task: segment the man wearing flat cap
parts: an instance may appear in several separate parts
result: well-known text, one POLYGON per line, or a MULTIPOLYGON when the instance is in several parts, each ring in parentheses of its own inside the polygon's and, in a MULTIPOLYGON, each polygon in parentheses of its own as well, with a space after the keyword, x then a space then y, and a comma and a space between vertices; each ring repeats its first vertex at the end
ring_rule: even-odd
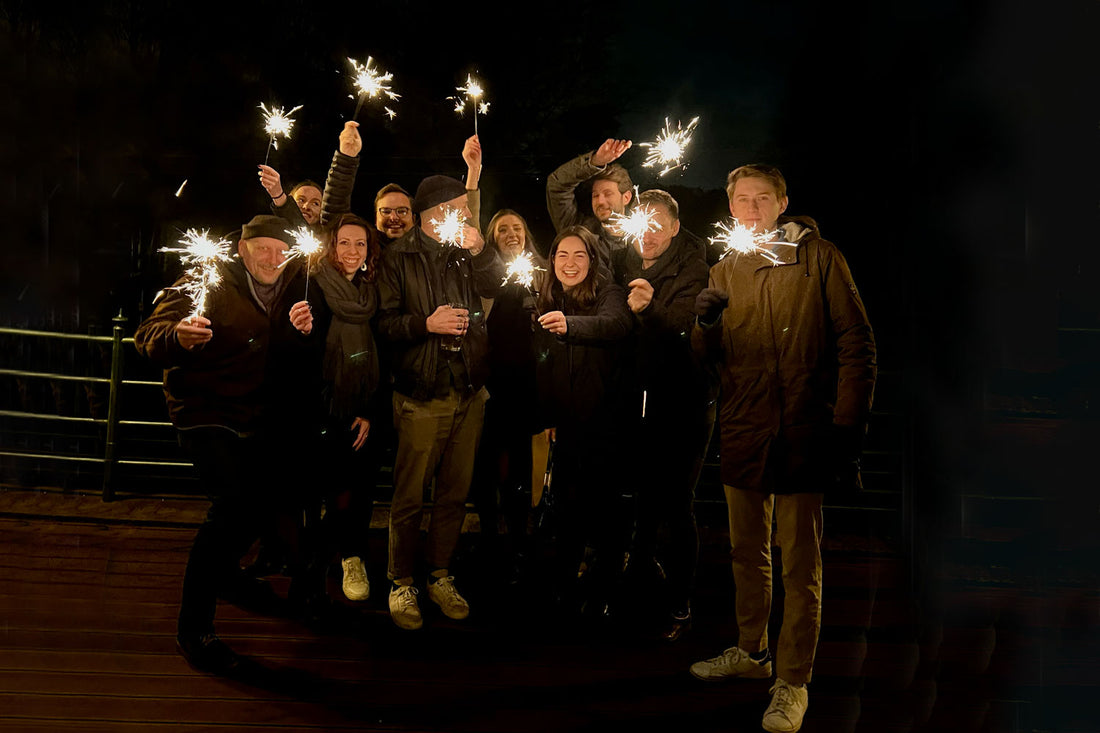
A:
POLYGON ((424 558, 429 572, 427 595, 451 619, 466 618, 470 607, 455 587, 450 565, 465 515, 465 506, 488 393, 484 387, 488 369, 486 326, 479 299, 497 296, 506 270, 496 250, 486 247, 469 209, 466 185, 453 178, 436 174, 421 181, 412 203, 421 223, 386 248, 379 274, 380 308, 378 331, 391 345, 394 419, 398 442, 393 474, 394 494, 390 512, 388 577, 394 582, 388 599, 391 616, 398 627, 413 630, 423 625, 414 582, 424 489, 435 477, 435 493, 424 558), (455 214, 463 223, 450 235, 440 224, 455 214))
POLYGON ((320 364, 327 316, 302 299, 305 292, 305 266, 298 258, 286 263, 286 251, 291 245, 288 222, 279 217, 261 214, 242 226, 236 259, 218 265, 220 281, 209 293, 203 313, 195 315, 183 279, 158 296, 153 313, 140 325, 134 337, 137 350, 164 368, 164 390, 172 423, 177 427, 180 443, 190 455, 199 479, 212 504, 194 540, 184 577, 177 636, 179 650, 195 668, 223 675, 239 667, 239 657, 213 633, 217 599, 240 582, 240 558, 289 497, 287 463, 278 457, 307 443, 319 395, 320 364))

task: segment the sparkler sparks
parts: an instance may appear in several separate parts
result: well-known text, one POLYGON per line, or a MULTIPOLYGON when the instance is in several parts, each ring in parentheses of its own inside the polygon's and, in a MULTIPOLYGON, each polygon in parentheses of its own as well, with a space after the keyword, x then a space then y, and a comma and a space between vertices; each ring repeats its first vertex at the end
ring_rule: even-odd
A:
POLYGON ((208 295, 220 282, 221 278, 217 268, 217 262, 229 262, 231 242, 226 239, 214 240, 209 237, 209 230, 188 229, 176 247, 162 247, 161 252, 178 254, 185 269, 184 282, 178 289, 192 299, 192 310, 189 317, 201 316, 205 309, 208 295))
MULTIPOLYGON (((354 86, 358 93, 351 98, 359 98, 354 117, 358 117, 359 112, 365 100, 383 96, 395 101, 399 99, 400 95, 393 92, 389 84, 393 78, 392 73, 384 72, 372 67, 373 58, 368 57, 365 64, 361 64, 353 58, 347 58, 355 72, 354 86)), ((383 108, 390 119, 394 118, 397 114, 387 106, 383 108)))
POLYGON ((717 222, 713 224, 719 233, 709 239, 712 244, 719 244, 723 246, 722 259, 730 253, 745 254, 757 254, 763 257, 775 265, 781 263, 781 258, 767 245, 774 244, 780 244, 788 246, 797 246, 790 243, 780 241, 776 239, 780 232, 774 231, 756 232, 753 228, 747 227, 734 218, 731 223, 717 222))
POLYGON ((462 211, 448 207, 444 212, 443 220, 432 219, 430 220, 438 240, 443 243, 459 247, 463 246, 465 239, 465 230, 466 222, 462 211))
MULTIPOLYGON (((297 106, 287 112, 281 107, 273 107, 269 111, 265 104, 261 103, 258 107, 264 111, 264 130, 269 136, 269 142, 268 153, 272 147, 278 150, 278 143, 276 139, 279 135, 289 140, 295 120, 291 116, 303 107, 301 105, 297 106)), ((268 160, 265 155, 265 165, 268 160)))
POLYGON ((305 292, 303 299, 308 299, 309 272, 309 260, 322 251, 324 245, 307 226, 301 226, 294 230, 284 230, 294 238, 295 242, 288 251, 285 260, 279 265, 280 269, 293 259, 300 257, 306 259, 305 274, 305 292))
MULTIPOLYGON (((644 238, 647 233, 662 230, 661 226, 655 219, 656 212, 646 204, 638 204, 627 214, 613 213, 609 218, 611 225, 619 230, 623 238, 630 244, 637 244, 640 251, 644 246, 644 238)), ((638 197, 637 186, 635 188, 635 201, 638 197)))
POLYGON ((511 282, 524 286, 530 290, 533 286, 536 271, 545 271, 544 268, 535 266, 532 253, 524 251, 514 258, 507 268, 501 285, 506 285, 511 282))
POLYGON ((457 87, 456 91, 462 96, 453 96, 446 99, 455 101, 455 112, 463 117, 466 104, 469 102, 474 111, 474 131, 477 135, 477 118, 479 114, 483 115, 487 113, 489 108, 489 102, 480 101, 484 93, 484 89, 478 81, 469 74, 464 86, 457 87))
POLYGON ((642 167, 664 166, 658 175, 660 177, 677 168, 686 168, 687 164, 683 162, 686 149, 692 138, 692 133, 700 118, 696 117, 691 120, 685 129, 678 121, 676 130, 672 130, 666 117, 665 126, 654 142, 639 143, 640 147, 649 148, 648 156, 642 167))

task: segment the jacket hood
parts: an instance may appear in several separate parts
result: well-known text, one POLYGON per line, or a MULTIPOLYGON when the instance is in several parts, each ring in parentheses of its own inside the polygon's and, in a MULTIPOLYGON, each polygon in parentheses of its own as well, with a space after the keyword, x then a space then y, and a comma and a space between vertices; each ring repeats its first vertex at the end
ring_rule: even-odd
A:
POLYGON ((799 243, 805 240, 822 238, 816 221, 808 216, 793 216, 791 217, 779 217, 776 227, 783 232, 785 241, 792 243, 799 243))

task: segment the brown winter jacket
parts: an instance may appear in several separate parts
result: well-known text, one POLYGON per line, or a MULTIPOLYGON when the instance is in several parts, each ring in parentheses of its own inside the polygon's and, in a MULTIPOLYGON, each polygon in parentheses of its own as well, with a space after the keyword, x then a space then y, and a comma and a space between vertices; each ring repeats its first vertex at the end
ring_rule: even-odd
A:
POLYGON ((774 266, 760 255, 730 255, 711 268, 710 286, 729 294, 728 306, 713 326, 698 324, 693 329, 693 346, 718 372, 720 383, 721 478, 725 486, 779 493, 827 491, 835 465, 833 424, 864 430, 870 411, 877 368, 874 337, 863 305, 844 257, 832 243, 822 239, 812 218, 800 217, 779 219, 787 241, 798 246, 777 248, 782 263, 774 266))

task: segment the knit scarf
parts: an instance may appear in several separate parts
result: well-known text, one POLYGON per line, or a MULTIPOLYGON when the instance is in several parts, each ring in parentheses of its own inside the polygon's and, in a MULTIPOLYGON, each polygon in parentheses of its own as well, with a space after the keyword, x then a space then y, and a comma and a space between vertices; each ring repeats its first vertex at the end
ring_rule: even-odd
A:
POLYGON ((367 283, 359 276, 349 281, 329 263, 325 261, 314 275, 333 314, 326 340, 323 374, 326 382, 330 387, 330 412, 335 417, 364 416, 367 402, 378 385, 379 373, 378 357, 370 324, 378 305, 377 291, 372 283, 367 283))

